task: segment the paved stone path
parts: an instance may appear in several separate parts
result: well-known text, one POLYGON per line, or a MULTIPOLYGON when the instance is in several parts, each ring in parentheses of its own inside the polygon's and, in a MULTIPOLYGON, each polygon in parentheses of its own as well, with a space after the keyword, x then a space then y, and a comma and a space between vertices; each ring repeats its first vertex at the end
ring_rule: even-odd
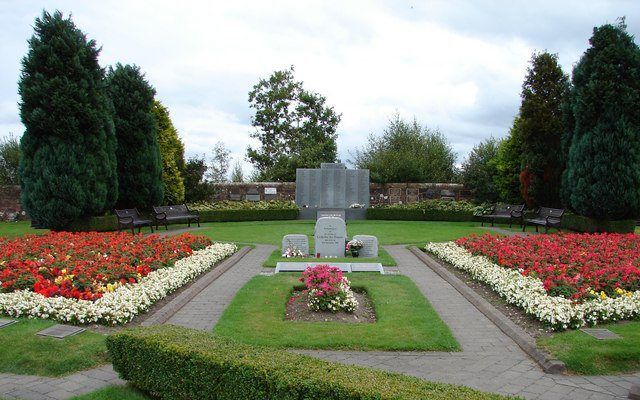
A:
POLYGON ((275 246, 263 245, 256 245, 256 247, 247 254, 236 264, 214 281, 168 320, 167 323, 200 330, 211 331, 216 323, 239 289, 250 279, 262 271, 262 263, 276 248, 275 246))
POLYGON ((400 272, 413 280, 451 330, 462 347, 462 352, 457 353, 423 352, 357 352, 333 351, 303 351, 304 353, 328 360, 373 367, 415 376, 425 379, 468 386, 484 391, 522 396, 527 399, 625 399, 632 384, 640 382, 640 374, 604 377, 583 377, 547 374, 508 337, 451 286, 403 246, 384 246, 390 255, 397 261, 400 272))
MULTIPOLYGON (((622 399, 626 397, 632 384, 640 384, 640 373, 623 376, 606 376, 586 377, 546 374, 507 336, 452 287, 403 246, 384 246, 397 263, 399 272, 413 279, 451 330, 462 347, 462 351, 455 353, 429 352, 359 352, 337 351, 298 351, 323 359, 399 372, 430 380, 469 386, 484 391, 518 395, 530 399, 622 399)), ((259 245, 203 290, 173 316, 167 322, 196 329, 211 330, 237 291, 252 277, 262 271, 262 263, 276 247, 259 245)), ((109 385, 123 383, 108 365, 60 378, 47 378, 6 374, 0 374, 0 397, 48 400, 64 399, 109 385)))

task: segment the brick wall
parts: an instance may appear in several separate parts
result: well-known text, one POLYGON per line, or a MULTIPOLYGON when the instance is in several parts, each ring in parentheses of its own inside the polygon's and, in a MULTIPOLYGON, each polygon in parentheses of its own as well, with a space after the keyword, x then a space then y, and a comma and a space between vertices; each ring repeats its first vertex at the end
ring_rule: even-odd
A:
POLYGON ((16 213, 19 219, 23 219, 27 216, 22 215, 22 209, 20 201, 20 186, 0 186, 0 220, 9 219, 15 219, 16 213))
MULTIPOLYGON (((452 198, 456 200, 470 199, 471 195, 461 184, 441 183, 394 183, 384 184, 370 183, 370 205, 385 204, 410 203, 426 199, 452 198)), ((215 185, 217 191, 216 200, 236 200, 253 199, 268 200, 274 199, 283 200, 295 200, 295 192, 296 186, 295 182, 283 182, 277 183, 260 182, 256 183, 227 183, 215 185), (264 191, 275 188, 276 194, 268 194, 264 191)))

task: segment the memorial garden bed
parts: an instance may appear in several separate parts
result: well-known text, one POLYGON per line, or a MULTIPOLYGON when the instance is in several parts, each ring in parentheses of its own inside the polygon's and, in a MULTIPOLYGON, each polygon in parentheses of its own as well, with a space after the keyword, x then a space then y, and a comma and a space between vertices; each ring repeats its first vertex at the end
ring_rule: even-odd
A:
POLYGON ((487 284, 510 303, 516 305, 553 329, 576 328, 587 324, 633 318, 640 314, 640 276, 639 261, 640 237, 632 234, 628 235, 613 234, 605 235, 566 234, 562 235, 540 235, 524 237, 497 237, 489 235, 460 239, 455 243, 431 243, 426 246, 427 250, 455 267, 467 272, 474 278, 487 284))
POLYGON ((39 236, 28 236, 14 240, 0 239, 0 313, 12 316, 26 316, 55 319, 64 322, 86 324, 90 323, 115 324, 128 322, 138 314, 145 311, 155 302, 188 282, 234 252, 237 248, 231 244, 212 244, 209 238, 189 235, 183 235, 166 238, 155 235, 131 235, 123 233, 95 233, 52 233, 39 236))
POLYGON ((318 349, 382 350, 397 351, 456 351, 460 349, 450 331, 410 279, 403 276, 382 276, 378 274, 356 273, 347 275, 353 287, 365 289, 372 301, 376 317, 376 323, 352 324, 340 322, 308 322, 286 321, 285 316, 286 305, 295 287, 299 285, 299 274, 281 274, 273 276, 255 276, 237 294, 214 329, 215 334, 236 339, 246 343, 285 348, 318 349))

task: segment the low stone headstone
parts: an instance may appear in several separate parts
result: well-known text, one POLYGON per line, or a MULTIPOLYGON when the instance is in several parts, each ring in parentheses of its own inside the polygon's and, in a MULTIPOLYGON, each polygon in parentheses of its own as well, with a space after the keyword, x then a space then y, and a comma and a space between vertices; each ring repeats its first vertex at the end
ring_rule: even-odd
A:
POLYGON ((581 328, 580 330, 585 333, 599 340, 621 339, 621 337, 615 333, 607 329, 601 328, 581 328))
POLYGON ((356 235, 352 238, 362 241, 364 246, 359 252, 359 257, 364 258, 378 258, 378 240, 376 236, 366 235, 356 235))
POLYGON ((307 255, 309 254, 309 244, 307 235, 301 234, 290 234, 284 236, 282 240, 282 249, 281 254, 284 254, 288 247, 295 248, 307 255))
POLYGON ((37 335, 41 336, 52 337, 60 339, 81 333, 86 330, 80 327, 65 325, 57 324, 38 332, 37 335))
POLYGON ((346 227, 345 221, 343 219, 336 217, 322 217, 317 220, 314 231, 315 247, 315 256, 319 255, 321 258, 330 257, 344 257, 345 253, 346 227))
POLYGON ((3 328, 13 324, 17 322, 14 320, 4 319, 0 319, 0 328, 3 328))
POLYGON ((344 209, 319 209, 317 212, 317 220, 321 218, 328 217, 335 217, 343 219, 341 220, 346 220, 346 213, 344 209))

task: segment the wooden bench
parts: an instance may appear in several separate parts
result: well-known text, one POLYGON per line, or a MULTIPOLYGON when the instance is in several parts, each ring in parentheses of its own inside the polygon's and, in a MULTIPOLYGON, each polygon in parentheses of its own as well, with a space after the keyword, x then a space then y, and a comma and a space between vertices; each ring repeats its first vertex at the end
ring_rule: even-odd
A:
POLYGON ((131 229, 133 235, 135 233, 134 229, 137 227, 140 234, 142 226, 149 226, 153 234, 153 224, 151 220, 145 219, 142 217, 136 208, 132 209, 127 209, 115 210, 115 213, 118 220, 118 231, 122 231, 122 229, 131 229))
POLYGON ((552 227, 559 228, 561 223, 562 217, 565 211, 564 209, 560 209, 544 207, 540 207, 536 212, 534 218, 524 220, 523 225, 522 231, 524 232, 526 228, 527 224, 536 226, 536 232, 538 232, 538 226, 545 226, 545 233, 548 233, 548 230, 552 227))
POLYGON ((509 227, 511 228, 514 220, 518 220, 520 225, 524 224, 523 223, 523 213, 525 205, 499 204, 495 204, 492 209, 490 213, 482 216, 482 221, 481 226, 484 226, 484 222, 490 220, 492 227, 496 219, 509 219, 509 227))
POLYGON ((197 223, 200 228, 200 216, 198 212, 189 210, 186 204, 179 205, 159 206, 153 206, 155 215, 156 229, 158 229, 159 224, 163 224, 168 231, 168 223, 178 221, 187 221, 189 228, 192 221, 197 223))

